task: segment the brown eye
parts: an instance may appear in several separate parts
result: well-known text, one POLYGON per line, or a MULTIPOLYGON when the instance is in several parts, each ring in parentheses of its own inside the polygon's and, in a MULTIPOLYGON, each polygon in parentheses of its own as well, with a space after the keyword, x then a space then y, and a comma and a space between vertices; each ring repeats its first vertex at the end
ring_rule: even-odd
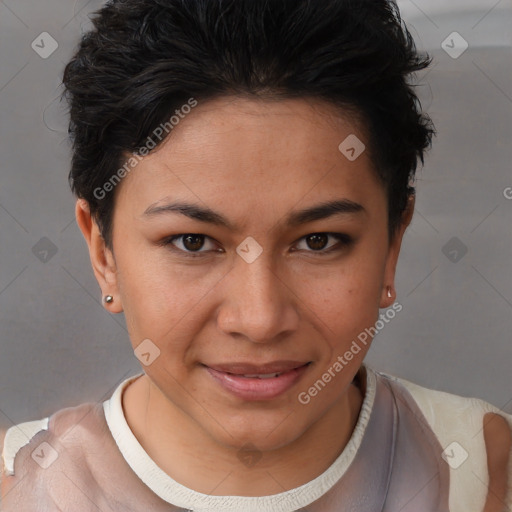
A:
POLYGON ((313 233, 304 237, 300 240, 298 245, 305 243, 305 248, 299 248, 299 250, 312 253, 317 253, 320 255, 328 254, 332 252, 339 251, 347 248, 353 244, 354 240, 351 236, 340 233, 313 233), (338 243, 329 243, 329 239, 334 239, 338 243))
POLYGON ((204 235, 189 234, 182 237, 182 243, 186 250, 191 251, 198 251, 204 245, 204 241, 205 237, 204 235))
POLYGON ((306 237, 306 241, 309 247, 314 250, 320 250, 324 249, 328 242, 329 235, 324 233, 318 233, 316 234, 311 234, 306 237))
POLYGON ((163 246, 168 247, 172 250, 183 255, 194 257, 204 256, 208 253, 219 251, 211 238, 205 235, 188 233, 188 234, 175 235, 164 239, 158 244, 163 246))

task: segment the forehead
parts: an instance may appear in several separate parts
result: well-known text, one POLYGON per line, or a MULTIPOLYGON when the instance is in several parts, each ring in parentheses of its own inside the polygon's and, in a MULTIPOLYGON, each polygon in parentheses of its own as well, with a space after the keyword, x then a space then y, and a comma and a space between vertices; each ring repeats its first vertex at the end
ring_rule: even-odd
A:
POLYGON ((287 202, 296 203, 306 196, 326 201, 326 191, 339 198, 340 193, 351 194, 351 199, 360 202, 363 195, 381 188, 372 167, 365 127, 351 115, 326 102, 308 99, 267 100, 225 97, 199 104, 179 120, 166 140, 155 150, 143 159, 123 181, 119 195, 120 202, 129 195, 130 204, 142 211, 162 198, 175 196, 228 206, 237 199, 241 206, 266 202, 287 202))
POLYGON ((175 126, 167 140, 160 148, 174 150, 168 146, 174 146, 176 154, 196 147, 204 152, 209 148, 223 147, 223 150, 235 155, 258 150, 264 145, 269 150, 263 153, 259 152, 259 159, 276 158, 278 152, 296 154, 298 159, 306 155, 318 154, 327 147, 337 150, 341 138, 348 134, 356 135, 362 140, 367 138, 365 126, 356 116, 355 111, 342 110, 328 102, 311 98, 266 100, 238 97, 221 97, 198 105, 175 126))

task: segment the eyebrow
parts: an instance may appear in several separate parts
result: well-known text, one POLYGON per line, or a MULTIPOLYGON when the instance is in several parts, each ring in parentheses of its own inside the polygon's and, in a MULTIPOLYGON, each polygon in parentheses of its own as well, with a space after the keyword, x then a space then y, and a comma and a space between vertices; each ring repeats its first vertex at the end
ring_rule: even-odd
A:
MULTIPOLYGON (((285 219, 284 224, 289 227, 293 227, 315 221, 329 218, 333 216, 367 212, 361 204, 347 199, 341 199, 323 203, 290 213, 285 219)), ((235 231, 235 226, 227 219, 223 215, 208 208, 184 202, 174 202, 169 204, 159 205, 155 204, 148 207, 144 212, 143 216, 147 217, 151 217, 162 214, 180 214, 194 220, 219 226, 235 231)))

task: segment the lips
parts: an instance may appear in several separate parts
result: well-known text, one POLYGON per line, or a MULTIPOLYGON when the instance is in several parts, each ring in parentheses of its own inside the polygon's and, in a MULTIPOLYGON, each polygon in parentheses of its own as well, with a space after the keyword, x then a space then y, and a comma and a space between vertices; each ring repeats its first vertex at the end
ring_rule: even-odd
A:
POLYGON ((250 363, 234 362, 236 363, 208 364, 210 365, 205 365, 214 370, 239 376, 254 376, 276 374, 280 374, 309 364, 309 361, 299 361, 281 360, 257 365, 250 363))
POLYGON ((229 363, 217 364, 209 366, 203 365, 212 378, 226 391, 240 399, 248 401, 261 400, 270 400, 278 397, 295 386, 308 370, 311 362, 291 361, 276 361, 258 365, 250 363, 229 363))

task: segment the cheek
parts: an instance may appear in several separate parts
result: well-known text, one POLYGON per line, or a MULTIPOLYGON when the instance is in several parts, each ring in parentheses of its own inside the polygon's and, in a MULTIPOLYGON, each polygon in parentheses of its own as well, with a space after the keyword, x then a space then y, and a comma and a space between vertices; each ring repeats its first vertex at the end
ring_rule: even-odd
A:
POLYGON ((203 303, 206 304, 211 293, 215 292, 215 287, 222 277, 222 271, 206 272, 198 266, 187 266, 174 264, 164 250, 147 250, 131 251, 125 250, 118 259, 118 283, 123 302, 123 306, 128 327, 134 346, 147 337, 160 346, 167 340, 172 332, 173 346, 168 348, 174 351, 179 350, 181 337, 187 337, 182 333, 187 332, 189 336, 194 327, 198 328, 201 324, 198 317, 203 303))
POLYGON ((362 248, 356 253, 327 274, 319 275, 310 275, 307 280, 302 282, 301 296, 306 298, 307 308, 314 312, 317 317, 322 320, 326 334, 337 343, 345 343, 355 337, 366 328, 374 324, 378 317, 385 266, 384 251, 372 251, 362 248))

